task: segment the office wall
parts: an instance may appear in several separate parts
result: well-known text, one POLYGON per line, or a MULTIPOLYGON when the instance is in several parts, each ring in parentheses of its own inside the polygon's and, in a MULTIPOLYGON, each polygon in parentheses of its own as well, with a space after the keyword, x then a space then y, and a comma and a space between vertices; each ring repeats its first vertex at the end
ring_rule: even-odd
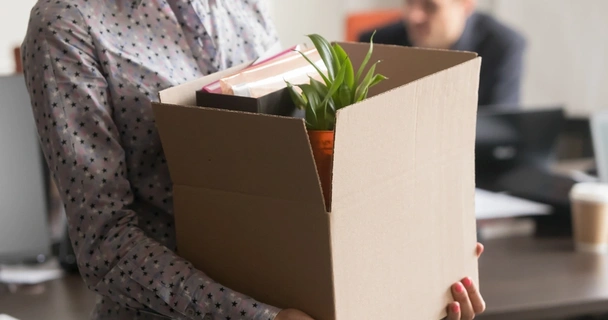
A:
POLYGON ((296 44, 307 40, 305 35, 309 33, 319 33, 331 40, 342 40, 344 36, 344 26, 346 16, 349 12, 377 8, 388 8, 400 6, 403 0, 308 0, 304 1, 292 0, 271 0, 271 4, 273 11, 274 21, 278 28, 281 41, 285 46, 296 44), (313 17, 322 22, 313 21, 313 17))
POLYGON ((366 10, 372 8, 392 8, 401 6, 404 0, 343 0, 347 4, 343 7, 348 11, 366 10))
POLYGON ((0 74, 12 73, 14 70, 13 48, 20 45, 25 34, 29 17, 30 10, 36 2, 36 0, 21 0, 15 1, 1 0, 5 7, 0 10, 0 74), (10 8, 8 5, 10 2, 10 8))
MULTIPOLYGON (((524 103, 534 107, 548 105, 555 103, 564 103, 571 115, 586 115, 595 109, 608 108, 608 90, 603 89, 608 85, 608 37, 605 30, 608 30, 608 20, 603 16, 608 10, 608 0, 479 0, 480 9, 491 12, 501 19, 523 32, 529 41, 530 45, 526 58, 526 71, 524 83, 524 103)), ((344 18, 348 12, 376 8, 398 7, 404 0, 270 0, 282 42, 286 45, 294 44, 306 40, 305 34, 313 32, 320 33, 331 39, 342 39, 344 32, 344 18), (310 17, 321 18, 321 23, 313 22, 310 17)), ((14 69, 12 48, 20 44, 25 33, 30 10, 36 0, 11 1, 11 10, 0 10, 0 74, 12 73, 14 69)))
POLYGON ((341 39, 343 32, 343 21, 341 16, 344 11, 343 4, 343 0, 307 0, 303 1, 291 0, 270 0, 274 22, 277 27, 281 41, 284 46, 288 46, 307 41, 306 34, 313 33, 318 33, 323 35, 329 39, 341 39), (322 23, 311 20, 311 17, 314 17, 322 23))
POLYGON ((493 12, 499 18, 522 31, 529 41, 529 48, 526 58, 526 69, 523 101, 532 106, 541 106, 554 103, 565 103, 568 113, 573 116, 585 116, 594 110, 608 107, 608 20, 605 15, 608 10, 608 0, 494 0, 493 12))

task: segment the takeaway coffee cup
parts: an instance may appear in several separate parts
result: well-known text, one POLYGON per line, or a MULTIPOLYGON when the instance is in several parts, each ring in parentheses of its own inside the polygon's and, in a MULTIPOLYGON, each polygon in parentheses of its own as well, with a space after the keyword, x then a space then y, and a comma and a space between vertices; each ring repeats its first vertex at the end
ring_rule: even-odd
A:
POLYGON ((608 252, 608 184, 596 183, 579 183, 574 186, 570 193, 572 212, 574 243, 577 251, 595 253, 604 253, 608 252))

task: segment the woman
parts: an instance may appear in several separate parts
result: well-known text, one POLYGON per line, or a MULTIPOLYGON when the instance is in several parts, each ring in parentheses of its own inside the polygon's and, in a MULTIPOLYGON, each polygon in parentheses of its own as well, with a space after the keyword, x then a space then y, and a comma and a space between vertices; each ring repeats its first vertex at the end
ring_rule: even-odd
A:
MULTIPOLYGON (((223 287, 174 253, 175 243, 172 209, 171 182, 150 106, 158 91, 255 58, 278 42, 275 30, 269 19, 265 2, 261 0, 40 0, 33 10, 22 52, 26 79, 43 150, 66 207, 70 234, 80 271, 88 287, 102 297, 92 315, 92 319, 221 319, 290 320, 311 318, 296 310, 280 310, 223 287)), ((469 280, 454 286, 455 303, 449 307, 450 319, 470 319, 483 309, 483 301, 469 280)))

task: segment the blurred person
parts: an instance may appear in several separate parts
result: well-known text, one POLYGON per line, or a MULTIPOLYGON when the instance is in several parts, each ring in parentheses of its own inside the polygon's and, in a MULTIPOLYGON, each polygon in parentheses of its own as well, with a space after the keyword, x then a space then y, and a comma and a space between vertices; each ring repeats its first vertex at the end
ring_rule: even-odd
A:
MULTIPOLYGON (((526 40, 519 33, 487 14, 476 12, 477 0, 405 0, 402 20, 379 28, 373 38, 374 43, 409 46, 436 49, 445 49, 476 52, 482 57, 482 63, 480 77, 479 106, 489 106, 506 105, 512 107, 517 106, 520 102, 521 87, 523 68, 523 57, 526 46, 526 40)), ((373 31, 367 31, 360 36, 359 41, 364 42, 369 42, 373 31)))
MULTIPOLYGON (((175 253, 176 248, 172 198, 172 185, 151 106, 159 91, 256 58, 278 43, 277 33, 270 20, 266 0, 237 1, 191 0, 115 0, 111 1, 71 0, 39 0, 32 10, 26 37, 21 49, 26 82, 32 101, 32 109, 44 155, 65 206, 69 233, 80 273, 88 287, 101 297, 91 315, 91 319, 195 319, 308 320, 312 318, 297 310, 276 308, 232 290, 215 281, 175 253)), ((466 278, 452 285, 454 300, 448 307, 449 320, 471 319, 486 308, 483 299, 470 279, 466 278)), ((406 313, 394 317, 408 319, 406 313)), ((483 250, 478 244, 478 255, 483 250)))

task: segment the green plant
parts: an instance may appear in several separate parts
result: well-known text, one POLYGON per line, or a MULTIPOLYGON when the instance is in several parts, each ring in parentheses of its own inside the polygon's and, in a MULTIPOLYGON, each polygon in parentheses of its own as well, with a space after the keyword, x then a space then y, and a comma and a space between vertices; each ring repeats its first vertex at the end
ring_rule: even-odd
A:
POLYGON ((306 125, 309 130, 334 130, 336 111, 340 109, 366 99, 370 88, 388 78, 375 72, 376 66, 380 61, 374 63, 363 78, 364 70, 373 54, 373 35, 372 35, 368 52, 356 72, 349 56, 340 45, 336 43, 332 44, 318 34, 308 35, 318 52, 327 70, 324 74, 307 56, 299 52, 316 70, 322 78, 323 83, 309 76, 310 82, 306 84, 293 85, 287 81, 287 86, 297 107, 305 110, 306 125), (294 87, 299 87, 301 92, 296 91, 294 87))

